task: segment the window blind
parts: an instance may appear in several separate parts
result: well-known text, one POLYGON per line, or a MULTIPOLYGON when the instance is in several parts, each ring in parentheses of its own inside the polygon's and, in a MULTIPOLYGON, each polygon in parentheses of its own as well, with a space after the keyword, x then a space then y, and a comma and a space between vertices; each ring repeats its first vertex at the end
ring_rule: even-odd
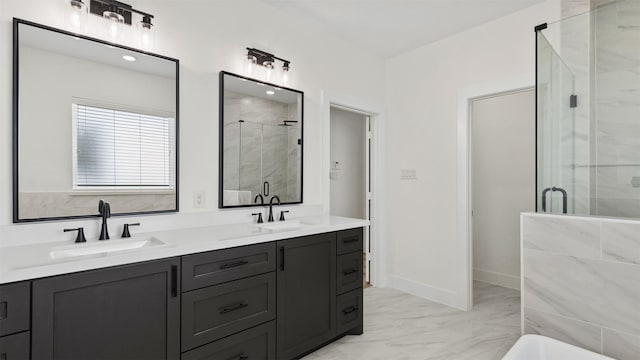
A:
POLYGON ((75 164, 75 187, 109 186, 164 187, 172 188, 172 163, 171 159, 172 143, 170 133, 170 118, 84 105, 74 103, 76 120, 76 130, 74 139, 76 143, 75 164))

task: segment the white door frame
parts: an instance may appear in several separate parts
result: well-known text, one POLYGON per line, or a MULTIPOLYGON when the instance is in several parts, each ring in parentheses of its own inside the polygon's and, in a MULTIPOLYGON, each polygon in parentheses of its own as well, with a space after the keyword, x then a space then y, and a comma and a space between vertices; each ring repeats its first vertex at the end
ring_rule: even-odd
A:
POLYGON ((323 212, 328 215, 330 211, 330 181, 329 177, 331 165, 330 160, 330 108, 334 107, 369 116, 372 126, 371 130, 374 138, 370 155, 372 159, 370 172, 371 182, 372 209, 370 215, 371 223, 375 225, 371 227, 371 246, 373 250, 371 254, 371 261, 373 265, 371 269, 371 285, 384 287, 387 283, 386 270, 386 250, 385 239, 386 229, 384 222, 378 219, 384 219, 385 197, 385 152, 384 121, 383 110, 376 105, 362 102, 349 97, 330 94, 323 91, 321 95, 321 109, 323 113, 321 117, 324 121, 323 131, 324 135, 323 168, 323 212))
POLYGON ((473 262, 472 224, 471 213, 472 208, 471 189, 471 105, 474 100, 497 95, 529 90, 535 86, 535 78, 528 74, 521 76, 469 87, 460 91, 458 98, 457 145, 457 192, 458 196, 457 203, 457 242, 458 246, 456 251, 458 263, 462 265, 457 267, 458 299, 458 307, 467 311, 471 310, 473 305, 473 262))

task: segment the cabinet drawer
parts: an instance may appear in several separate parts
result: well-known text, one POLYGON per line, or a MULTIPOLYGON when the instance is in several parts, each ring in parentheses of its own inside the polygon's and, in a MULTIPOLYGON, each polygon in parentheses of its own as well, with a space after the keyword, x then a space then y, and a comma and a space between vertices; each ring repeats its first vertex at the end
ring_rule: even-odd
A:
POLYGON ((182 354, 181 360, 250 360, 254 359, 259 360, 276 360, 275 352, 276 345, 275 341, 276 331, 275 321, 266 323, 230 336, 182 354))
POLYGON ((192 291, 182 294, 182 352, 240 331, 275 318, 276 306, 276 285, 274 272, 260 275, 202 289, 192 291))
POLYGON ((275 243, 267 243, 191 255, 182 257, 182 287, 183 291, 187 291, 205 287, 276 270, 275 269, 276 263, 275 243))
POLYGON ((27 330, 30 328, 30 282, 24 282, 9 284, 0 286, 0 336, 2 336, 27 330))
POLYGON ((337 298, 337 333, 340 334, 359 326, 362 322, 363 297, 362 299, 363 292, 362 289, 357 289, 339 296, 337 298))
POLYGON ((337 232, 337 254, 340 255, 356 251, 363 252, 363 228, 356 228, 337 232))
POLYGON ((363 256, 362 252, 354 252, 344 255, 338 256, 337 263, 337 294, 341 294, 361 287, 363 282, 362 276, 363 270, 363 256))
POLYGON ((0 338, 0 360, 28 360, 30 357, 30 333, 28 332, 24 332, 3 337, 0 338))

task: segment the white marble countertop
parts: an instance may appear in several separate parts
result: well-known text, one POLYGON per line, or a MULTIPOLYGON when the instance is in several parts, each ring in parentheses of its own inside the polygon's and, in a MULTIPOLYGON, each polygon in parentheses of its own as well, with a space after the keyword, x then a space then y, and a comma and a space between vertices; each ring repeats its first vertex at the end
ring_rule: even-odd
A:
MULTIPOLYGON (((163 244, 139 249, 64 258, 53 258, 51 251, 57 249, 70 249, 98 245, 98 240, 88 240, 86 244, 63 243, 45 243, 17 246, 0 247, 0 284, 113 266, 185 255, 195 253, 242 246, 347 229, 368 226, 370 222, 366 220, 329 216, 313 216, 287 220, 287 222, 299 221, 299 228, 276 230, 261 228, 257 224, 247 223, 191 228, 157 232, 135 234, 133 238, 124 240, 114 239, 120 242, 147 239, 159 240, 163 244)), ((106 244, 109 240, 99 244, 106 244)))

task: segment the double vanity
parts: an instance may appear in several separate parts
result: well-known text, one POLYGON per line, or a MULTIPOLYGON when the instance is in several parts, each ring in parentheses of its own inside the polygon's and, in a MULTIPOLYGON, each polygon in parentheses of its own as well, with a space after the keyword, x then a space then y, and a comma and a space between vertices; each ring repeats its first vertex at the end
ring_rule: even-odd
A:
POLYGON ((363 235, 362 226, 368 225, 367 221, 327 216, 320 216, 289 220, 289 228, 274 230, 254 224, 236 224, 152 233, 125 239, 65 245, 38 244, 2 248, 0 252, 0 348, 7 360, 22 359, 296 359, 344 335, 362 333, 363 235))

